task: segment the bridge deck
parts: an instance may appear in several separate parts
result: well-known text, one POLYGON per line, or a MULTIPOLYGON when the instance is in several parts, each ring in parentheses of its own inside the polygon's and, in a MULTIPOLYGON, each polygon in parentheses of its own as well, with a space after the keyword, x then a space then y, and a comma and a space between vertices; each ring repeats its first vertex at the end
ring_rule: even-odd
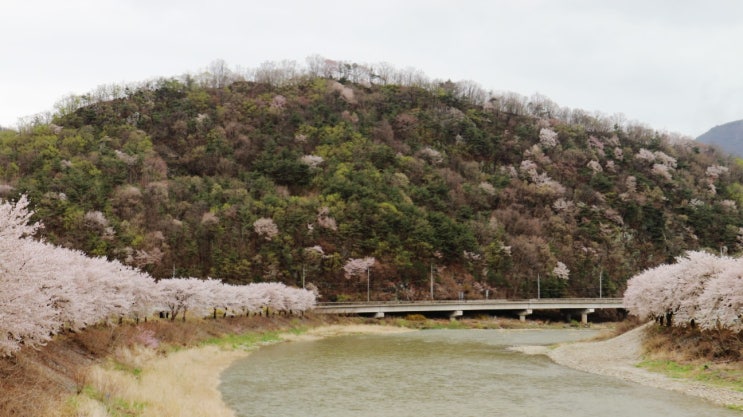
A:
POLYGON ((407 302, 372 302, 322 303, 315 307, 315 312, 323 314, 372 314, 397 313, 419 313, 481 311, 522 311, 531 313, 532 310, 577 310, 591 312, 596 309, 622 309, 624 306, 621 298, 583 298, 581 299, 539 299, 517 300, 451 300, 407 302))

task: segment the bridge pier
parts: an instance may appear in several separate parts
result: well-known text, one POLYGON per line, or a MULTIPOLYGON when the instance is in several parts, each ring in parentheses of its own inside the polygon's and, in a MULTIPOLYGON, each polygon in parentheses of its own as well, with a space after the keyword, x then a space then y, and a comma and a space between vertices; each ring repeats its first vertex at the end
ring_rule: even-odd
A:
POLYGON ((380 319, 385 317, 385 316, 384 312, 377 312, 374 314, 374 318, 380 319))
POLYGON ((592 308, 588 308, 581 311, 581 322, 583 325, 587 325, 588 323, 588 314, 592 313, 596 310, 592 308))
POLYGON ((533 309, 528 309, 518 312, 519 318, 519 319, 521 322, 525 322, 526 318, 527 315, 531 315, 533 311, 531 310, 533 309))
POLYGON ((456 320, 457 317, 459 317, 463 316, 463 311, 461 310, 454 310, 449 316, 450 320, 456 320))

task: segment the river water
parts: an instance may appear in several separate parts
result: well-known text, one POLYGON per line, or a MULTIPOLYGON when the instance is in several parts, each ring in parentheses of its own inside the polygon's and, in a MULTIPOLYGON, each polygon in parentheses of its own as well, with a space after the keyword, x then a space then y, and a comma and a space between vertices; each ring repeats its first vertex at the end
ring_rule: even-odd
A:
POLYGON ((426 330, 401 334, 338 336, 320 340, 285 343, 264 347, 236 363, 223 373, 220 389, 227 404, 241 417, 296 417, 437 416, 599 417, 668 417, 741 416, 741 414, 682 394, 635 385, 613 378, 584 373, 557 365, 544 356, 531 356, 508 350, 512 345, 544 345, 593 336, 593 332, 584 330, 426 330))

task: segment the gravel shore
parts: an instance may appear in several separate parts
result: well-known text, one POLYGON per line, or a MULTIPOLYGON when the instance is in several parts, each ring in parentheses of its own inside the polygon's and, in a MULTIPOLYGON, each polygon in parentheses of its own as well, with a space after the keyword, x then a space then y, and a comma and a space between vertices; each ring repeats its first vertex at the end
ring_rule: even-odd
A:
POLYGON ((619 378, 635 383, 658 388, 676 391, 703 398, 716 404, 728 406, 743 407, 743 393, 720 387, 712 386, 689 380, 675 379, 637 367, 638 363, 642 360, 641 349, 645 325, 610 340, 594 342, 579 342, 560 345, 554 349, 531 349, 519 349, 527 353, 544 353, 556 363, 586 372, 619 378))

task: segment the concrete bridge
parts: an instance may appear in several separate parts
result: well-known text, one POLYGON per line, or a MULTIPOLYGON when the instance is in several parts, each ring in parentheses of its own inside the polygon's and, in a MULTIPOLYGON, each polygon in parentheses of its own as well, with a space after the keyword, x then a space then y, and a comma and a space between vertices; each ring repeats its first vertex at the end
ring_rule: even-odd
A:
POLYGON ((536 310, 558 310, 581 315, 581 322, 585 324, 588 322, 588 314, 593 313, 597 309, 624 309, 623 300, 619 298, 565 298, 561 299, 496 300, 453 300, 431 301, 401 302, 361 302, 321 303, 316 306, 314 312, 322 314, 369 314, 381 319, 387 313, 409 314, 446 313, 453 319, 462 315, 466 312, 488 312, 505 311, 517 314, 522 321, 536 310))

